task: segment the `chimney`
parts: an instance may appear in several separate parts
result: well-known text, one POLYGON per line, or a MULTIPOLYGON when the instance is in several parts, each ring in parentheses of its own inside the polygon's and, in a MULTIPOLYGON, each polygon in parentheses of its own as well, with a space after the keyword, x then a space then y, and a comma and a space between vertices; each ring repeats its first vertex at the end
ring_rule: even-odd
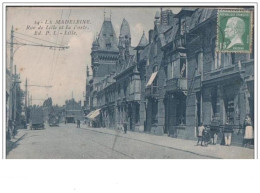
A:
POLYGON ((153 30, 151 30, 153 29, 149 30, 149 45, 151 43, 153 35, 153 30))

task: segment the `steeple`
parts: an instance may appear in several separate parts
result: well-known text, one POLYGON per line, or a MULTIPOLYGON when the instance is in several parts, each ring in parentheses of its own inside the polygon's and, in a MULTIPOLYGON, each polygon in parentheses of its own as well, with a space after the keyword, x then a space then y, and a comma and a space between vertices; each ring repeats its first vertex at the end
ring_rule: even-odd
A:
POLYGON ((148 41, 145 35, 145 33, 143 30, 143 34, 139 42, 139 43, 135 49, 135 50, 139 50, 144 48, 148 43, 148 41))
POLYGON ((129 48, 131 47, 131 37, 130 28, 128 23, 126 19, 124 18, 121 25, 120 32, 118 48, 119 48, 119 64, 122 65, 129 60, 130 54, 129 48))
POLYGON ((124 18, 121 25, 120 32, 120 36, 124 37, 125 39, 130 38, 131 40, 131 37, 130 28, 128 23, 126 19, 125 21, 125 18, 124 18))
POLYGON ((104 10, 104 21, 101 28, 100 32, 98 36, 96 44, 98 44, 100 49, 103 50, 109 50, 118 51, 117 44, 118 46, 118 41, 110 18, 106 18, 105 13, 106 13, 104 10))

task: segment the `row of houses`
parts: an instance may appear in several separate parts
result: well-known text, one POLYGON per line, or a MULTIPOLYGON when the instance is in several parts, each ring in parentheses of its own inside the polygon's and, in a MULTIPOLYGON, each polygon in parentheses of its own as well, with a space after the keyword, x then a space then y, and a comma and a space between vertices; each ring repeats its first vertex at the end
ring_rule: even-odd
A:
POLYGON ((121 25, 119 38, 117 38, 110 18, 105 18, 100 33, 92 44, 91 63, 93 75, 87 77, 86 88, 86 108, 89 113, 97 112, 92 119, 96 126, 111 128, 122 128, 125 124, 130 131, 147 132, 162 135, 166 133, 174 137, 188 139, 194 139, 196 135, 196 129, 199 123, 210 125, 213 119, 219 121, 222 126, 228 121, 233 126, 235 133, 233 143, 241 144, 243 138, 241 130, 246 114, 249 114, 252 120, 254 119, 254 53, 222 53, 216 51, 217 27, 217 9, 211 8, 183 8, 177 15, 170 10, 162 10, 157 12, 154 18, 154 28, 149 31, 147 40, 144 32, 138 45, 134 48, 131 43, 131 30, 128 22, 124 19, 121 25))

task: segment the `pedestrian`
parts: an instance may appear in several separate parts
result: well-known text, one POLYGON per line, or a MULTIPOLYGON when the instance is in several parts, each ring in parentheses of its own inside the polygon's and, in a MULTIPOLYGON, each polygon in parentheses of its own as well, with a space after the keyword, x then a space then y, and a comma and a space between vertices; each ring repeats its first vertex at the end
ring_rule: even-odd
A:
POLYGON ((125 135, 127 132, 127 124, 125 123, 123 124, 124 130, 125 135))
POLYGON ((207 128, 205 128, 202 133, 202 140, 204 144, 204 146, 208 146, 208 144, 210 140, 210 133, 207 128))
POLYGON ((203 123, 200 123, 198 129, 198 136, 197 134, 198 139, 197 144, 198 146, 201 141, 201 147, 202 145, 202 141, 203 143, 202 139, 203 131, 205 128, 203 125, 203 123))
POLYGON ((254 137, 254 133, 252 123, 252 121, 249 115, 250 114, 247 114, 244 121, 244 147, 250 147, 251 143, 252 144, 254 137))
POLYGON ((233 128, 229 121, 230 120, 227 120, 225 125, 224 126, 224 131, 223 129, 224 135, 225 145, 228 146, 232 145, 231 144, 231 140, 233 131, 233 128))
POLYGON ((211 122, 210 129, 211 141, 213 145, 216 145, 217 144, 218 136, 220 129, 220 122, 217 117, 213 117, 212 121, 211 122))
POLYGON ((77 128, 80 128, 80 120, 77 120, 77 128))

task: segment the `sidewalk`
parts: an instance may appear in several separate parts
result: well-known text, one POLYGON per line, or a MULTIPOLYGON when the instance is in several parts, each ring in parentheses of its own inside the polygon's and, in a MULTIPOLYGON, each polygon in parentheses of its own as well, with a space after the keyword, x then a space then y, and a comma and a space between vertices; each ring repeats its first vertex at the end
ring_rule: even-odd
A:
POLYGON ((95 132, 105 133, 106 134, 119 136, 121 137, 139 141, 155 145, 171 148, 177 150, 193 153, 197 155, 205 156, 209 158, 220 159, 254 159, 254 149, 250 149, 241 147, 233 146, 223 146, 218 144, 216 145, 208 145, 207 147, 201 146, 196 146, 196 141, 173 138, 166 136, 160 136, 144 133, 135 132, 129 131, 125 135, 122 131, 104 128, 93 128, 82 125, 82 128, 95 132))
POLYGON ((6 154, 7 156, 9 152, 18 145, 18 142, 24 138, 27 134, 28 129, 18 129, 17 132, 17 134, 9 140, 6 140, 6 154))

